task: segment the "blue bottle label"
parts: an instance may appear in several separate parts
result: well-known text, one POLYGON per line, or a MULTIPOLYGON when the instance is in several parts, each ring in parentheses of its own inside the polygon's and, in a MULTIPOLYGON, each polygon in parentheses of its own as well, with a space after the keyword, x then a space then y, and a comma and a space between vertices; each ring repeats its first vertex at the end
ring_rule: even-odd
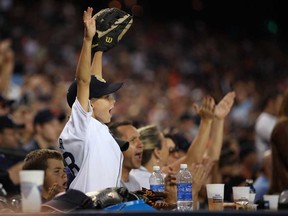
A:
POLYGON ((150 185, 150 189, 156 192, 163 192, 164 190, 164 185, 162 184, 158 185, 150 185))
POLYGON ((177 200, 180 201, 192 201, 192 184, 190 183, 178 183, 177 186, 177 200))

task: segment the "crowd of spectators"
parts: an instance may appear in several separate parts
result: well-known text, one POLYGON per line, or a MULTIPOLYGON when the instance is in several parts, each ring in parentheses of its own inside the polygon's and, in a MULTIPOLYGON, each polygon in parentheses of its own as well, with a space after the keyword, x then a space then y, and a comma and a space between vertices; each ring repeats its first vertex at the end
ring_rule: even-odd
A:
MULTIPOLYGON (((254 38, 239 33, 232 35, 227 32, 211 32, 204 21, 193 22, 189 25, 180 21, 151 22, 136 16, 132 27, 116 48, 106 53, 104 57, 103 68, 105 72, 105 79, 109 81, 125 81, 124 87, 116 94, 117 104, 113 111, 113 121, 119 121, 129 119, 140 125, 156 124, 161 130, 172 127, 181 128, 184 117, 194 120, 189 129, 193 133, 199 122, 192 106, 193 102, 201 102, 203 96, 208 94, 219 100, 228 92, 234 90, 236 94, 236 102, 225 124, 225 134, 232 137, 240 148, 239 161, 245 161, 246 153, 254 152, 254 127, 256 119, 261 112, 260 104, 265 95, 272 91, 284 92, 288 87, 288 54, 284 44, 274 38, 254 38)), ((0 91, 2 96, 10 101, 8 110, 4 111, 2 105, 0 111, 11 115, 17 124, 25 124, 25 131, 21 137, 21 148, 31 141, 33 136, 33 118, 38 111, 44 108, 50 109, 63 124, 70 113, 66 100, 67 88, 73 80, 82 42, 83 34, 82 26, 80 22, 83 10, 82 5, 74 1, 41 0, 28 2, 19 0, 2 0, 0 6, 0 41, 2 45, 8 39, 14 54, 10 59, 15 64, 11 76, 4 76, 0 70, 0 91)), ((257 165, 257 160, 249 164, 250 168, 257 165)), ((247 177, 256 178, 252 173, 247 177)), ((227 164, 221 159, 222 164, 227 164)))

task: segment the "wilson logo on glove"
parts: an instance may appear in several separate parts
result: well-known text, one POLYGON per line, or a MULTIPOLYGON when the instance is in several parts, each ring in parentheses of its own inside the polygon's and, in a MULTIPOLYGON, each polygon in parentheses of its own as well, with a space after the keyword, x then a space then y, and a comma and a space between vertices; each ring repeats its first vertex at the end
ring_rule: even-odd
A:
POLYGON ((108 37, 106 37, 105 40, 105 42, 110 43, 112 43, 113 39, 114 38, 108 37))

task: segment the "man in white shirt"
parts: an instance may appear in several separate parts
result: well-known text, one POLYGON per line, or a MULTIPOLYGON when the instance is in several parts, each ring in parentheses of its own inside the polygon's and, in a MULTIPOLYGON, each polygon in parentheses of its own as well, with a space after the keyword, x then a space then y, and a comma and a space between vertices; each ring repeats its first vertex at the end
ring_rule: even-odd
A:
POLYGON ((117 137, 121 139, 129 142, 129 146, 127 150, 123 153, 124 157, 122 171, 121 186, 122 186, 126 187, 129 191, 133 191, 142 190, 141 186, 137 180, 131 175, 130 176, 130 172, 132 169, 136 169, 141 166, 143 147, 143 143, 141 142, 139 133, 136 128, 131 124, 133 123, 126 121, 122 121, 124 122, 115 123, 110 125, 110 129, 112 134, 117 137))

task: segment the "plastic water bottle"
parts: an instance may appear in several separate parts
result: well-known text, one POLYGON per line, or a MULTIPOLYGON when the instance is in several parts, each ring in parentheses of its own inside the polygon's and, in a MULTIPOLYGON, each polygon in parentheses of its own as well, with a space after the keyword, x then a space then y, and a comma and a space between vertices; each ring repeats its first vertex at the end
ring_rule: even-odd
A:
POLYGON ((246 179, 246 186, 250 187, 249 196, 249 203, 253 204, 255 200, 256 192, 256 190, 253 184, 253 179, 246 179))
POLYGON ((0 209, 4 209, 8 207, 7 198, 6 199, 7 193, 2 184, 0 182, 0 209))
POLYGON ((177 210, 180 211, 191 211, 192 209, 193 204, 192 195, 192 176, 188 169, 187 168, 187 164, 181 164, 180 166, 180 170, 177 175, 177 210))
POLYGON ((4 188, 2 183, 0 183, 0 196, 6 197, 7 195, 7 193, 5 189, 4 188))
POLYGON ((150 177, 149 179, 150 189, 156 192, 163 192, 164 190, 164 180, 162 174, 160 170, 160 166, 153 166, 153 172, 150 177))

